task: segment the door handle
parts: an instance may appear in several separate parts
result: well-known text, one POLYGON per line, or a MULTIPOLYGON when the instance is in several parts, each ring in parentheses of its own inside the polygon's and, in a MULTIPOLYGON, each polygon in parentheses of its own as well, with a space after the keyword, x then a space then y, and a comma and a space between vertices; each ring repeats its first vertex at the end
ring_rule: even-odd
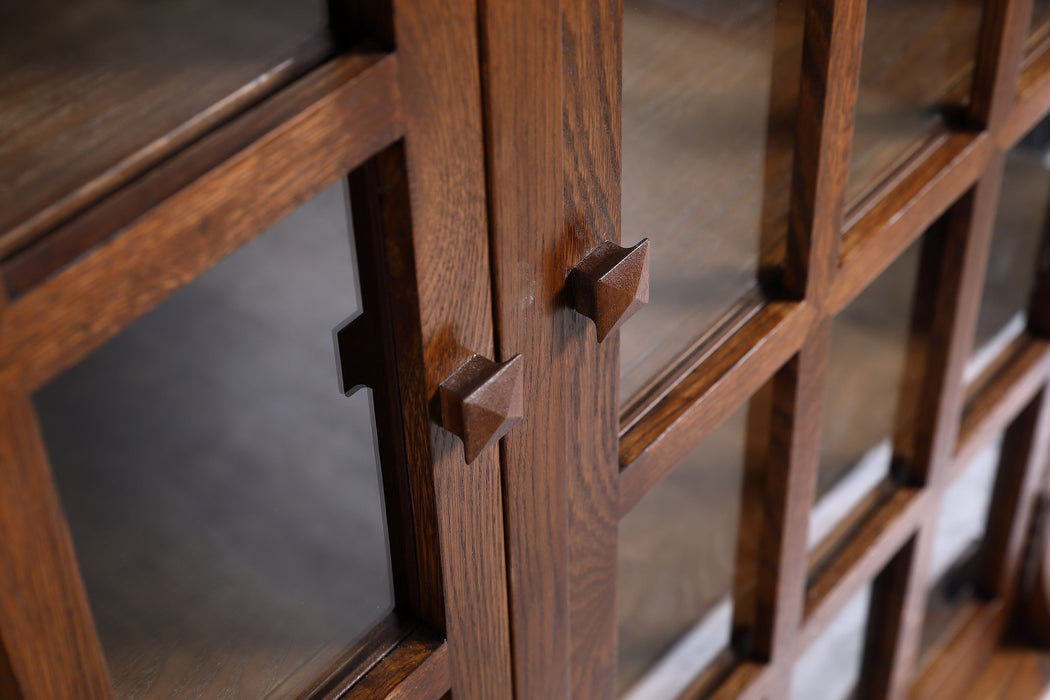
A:
POLYGON ((593 320, 597 333, 597 341, 601 342, 649 301, 649 239, 644 239, 631 248, 625 248, 611 242, 603 242, 574 267, 568 278, 569 296, 575 310, 593 320))
POLYGON ((498 363, 476 354, 458 368, 438 386, 442 424, 445 429, 459 437, 463 444, 465 460, 469 464, 482 452, 506 434, 523 419, 523 363, 521 355, 516 355, 506 362, 498 363))

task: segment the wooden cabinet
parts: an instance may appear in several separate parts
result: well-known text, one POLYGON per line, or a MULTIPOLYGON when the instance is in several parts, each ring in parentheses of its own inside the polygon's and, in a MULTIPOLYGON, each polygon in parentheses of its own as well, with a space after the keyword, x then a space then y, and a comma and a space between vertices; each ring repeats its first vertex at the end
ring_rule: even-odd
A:
POLYGON ((0 8, 0 615, 0 698, 304 697, 387 698, 874 698, 1035 697, 1050 681, 1036 662, 1050 632, 1046 523, 1050 363, 1050 39, 1042 0, 450 0, 166 2, 48 0, 41 6, 0 8))

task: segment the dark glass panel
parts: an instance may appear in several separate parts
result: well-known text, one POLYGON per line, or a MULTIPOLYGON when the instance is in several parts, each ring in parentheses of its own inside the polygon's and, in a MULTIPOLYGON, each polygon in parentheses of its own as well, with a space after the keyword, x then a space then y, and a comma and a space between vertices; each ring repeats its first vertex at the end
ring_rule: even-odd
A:
POLYGON ((343 397, 337 383, 331 330, 359 307, 343 186, 340 181, 169 299, 38 393, 36 403, 94 615, 118 695, 123 698, 284 696, 302 688, 335 662, 393 606, 391 572, 369 391, 343 397))

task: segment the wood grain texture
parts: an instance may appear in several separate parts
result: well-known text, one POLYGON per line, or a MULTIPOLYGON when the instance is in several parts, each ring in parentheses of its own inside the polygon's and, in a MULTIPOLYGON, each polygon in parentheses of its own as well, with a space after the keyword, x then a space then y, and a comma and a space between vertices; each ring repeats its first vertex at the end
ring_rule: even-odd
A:
POLYGON ((213 4, 191 0, 162 4, 143 4, 121 0, 94 0, 84 3, 50 0, 32 5, 5 5, 0 13, 0 41, 5 47, 0 69, 5 78, 0 91, 0 177, 0 249, 4 254, 23 246, 88 203, 108 193, 329 56, 333 50, 320 3, 232 2, 213 4))
POLYGON ((860 73, 860 57, 863 40, 866 2, 821 1, 806 2, 806 17, 790 208, 785 283, 788 293, 814 300, 824 298, 838 264, 840 234, 860 73))
POLYGON ((33 409, 28 397, 6 385, 0 395, 0 462, 4 487, 0 489, 0 574, 4 594, 0 598, 0 689, 12 693, 11 700, 66 697, 113 698, 107 666, 95 630, 67 527, 56 493, 33 409))
MULTIPOLYGON (((606 236, 617 235, 613 223, 566 219, 566 154, 562 56, 566 30, 580 32, 584 27, 569 24, 562 14, 563 3, 552 0, 524 3, 512 0, 483 0, 479 3, 490 227, 499 360, 520 353, 526 358, 524 389, 526 405, 543 408, 527 411, 524 420, 502 443, 508 574, 510 581, 510 622, 514 660, 514 689, 517 697, 567 698, 571 692, 570 610, 569 469, 582 442, 569 422, 577 368, 586 367, 594 351, 583 333, 592 333, 591 322, 568 307, 564 283, 572 267, 606 236)), ((571 120, 567 126, 578 130, 580 124, 571 120)), ((594 87, 607 90, 606 81, 594 87)))
POLYGON ((384 211, 391 298, 405 422, 406 448, 416 493, 431 494, 414 502, 414 516, 421 547, 418 561, 422 579, 419 615, 447 638, 452 693, 461 698, 508 697, 512 692, 502 481, 497 450, 490 447, 468 466, 457 438, 440 426, 433 404, 440 383, 474 353, 494 358, 493 314, 485 208, 485 187, 476 6, 471 0, 440 5, 420 0, 394 0, 392 24, 383 20, 385 5, 373 5, 379 24, 371 29, 397 47, 404 120, 405 181, 396 163, 380 161, 389 197, 384 211))
POLYGON ((367 673, 348 688, 336 687, 329 690, 323 695, 317 696, 317 700, 397 700, 437 700, 445 695, 451 683, 447 643, 425 632, 417 632, 412 634, 381 660, 367 673))
MULTIPOLYGON (((751 647, 758 658, 776 663, 783 657, 791 656, 802 620, 804 593, 807 576, 807 536, 809 519, 816 493, 824 389, 823 376, 830 344, 830 320, 815 327, 805 345, 773 378, 771 430, 762 496, 762 521, 756 531, 760 539, 755 581, 756 590, 751 647)), ((738 616, 749 613, 736 606, 733 612, 738 616)))
MULTIPOLYGON (((551 346, 544 349, 544 357, 555 358, 567 347, 565 373, 566 402, 560 405, 569 412, 560 418, 569 428, 565 466, 568 480, 568 530, 569 546, 568 591, 570 695, 575 698, 613 698, 616 692, 617 666, 616 598, 619 465, 617 459, 619 405, 620 332, 614 332, 599 343, 584 319, 557 313, 551 346)), ((621 141, 623 48, 622 44, 623 0, 562 0, 561 66, 563 143, 562 154, 563 221, 552 233, 576 239, 555 265, 558 270, 599 241, 617 244, 621 238, 621 141)), ((644 299, 649 299, 649 243, 635 247, 634 259, 644 252, 644 299)), ((527 468, 525 461, 513 468, 527 468)))
MULTIPOLYGON (((201 175, 127 226, 121 233, 5 309, 2 319, 4 330, 0 343, 0 377, 32 389, 66 368, 216 262, 400 135, 396 59, 388 58, 365 70, 357 72, 340 87, 303 106, 239 153, 201 175)), ((362 59, 347 57, 346 62, 357 63, 362 59)))

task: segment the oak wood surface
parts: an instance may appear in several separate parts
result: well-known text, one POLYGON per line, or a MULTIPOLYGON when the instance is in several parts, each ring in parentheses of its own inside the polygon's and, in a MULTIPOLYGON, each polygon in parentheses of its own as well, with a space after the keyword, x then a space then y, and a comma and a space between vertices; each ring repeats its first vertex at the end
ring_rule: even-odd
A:
MULTIPOLYGON (((619 330, 599 343, 583 317, 558 314, 548 353, 555 358, 562 350, 563 337, 578 350, 565 356, 569 363, 566 404, 574 414, 568 423, 592 437, 583 441, 569 433, 567 449, 569 569, 569 668, 571 697, 613 697, 617 682, 617 528, 619 509, 618 419, 621 396, 617 380, 620 368, 619 330)), ((621 40, 624 9, 622 0, 577 1, 562 2, 562 62, 564 143, 562 148, 563 232, 572 231, 577 243, 562 253, 574 258, 599 240, 617 244, 621 239, 621 210, 614 204, 621 199, 622 150, 621 133, 623 120, 621 70, 624 52, 621 40)), ((649 246, 643 242, 630 259, 646 258, 640 279, 646 300, 649 294, 649 246)), ((527 468, 523 462, 512 468, 527 468)))
POLYGON ((421 577, 420 617, 447 637, 451 692, 461 698, 509 697, 513 692, 510 624, 503 483, 497 446, 490 447, 468 466, 457 438, 440 426, 431 405, 440 384, 474 353, 497 359, 487 222, 484 148, 478 41, 478 7, 470 0, 438 4, 420 0, 396 0, 391 4, 367 2, 363 8, 376 24, 368 29, 397 47, 404 120, 404 168, 388 153, 380 157, 379 193, 385 194, 383 217, 391 291, 388 301, 394 321, 407 451, 414 494, 414 521, 420 546, 418 564, 421 577))

